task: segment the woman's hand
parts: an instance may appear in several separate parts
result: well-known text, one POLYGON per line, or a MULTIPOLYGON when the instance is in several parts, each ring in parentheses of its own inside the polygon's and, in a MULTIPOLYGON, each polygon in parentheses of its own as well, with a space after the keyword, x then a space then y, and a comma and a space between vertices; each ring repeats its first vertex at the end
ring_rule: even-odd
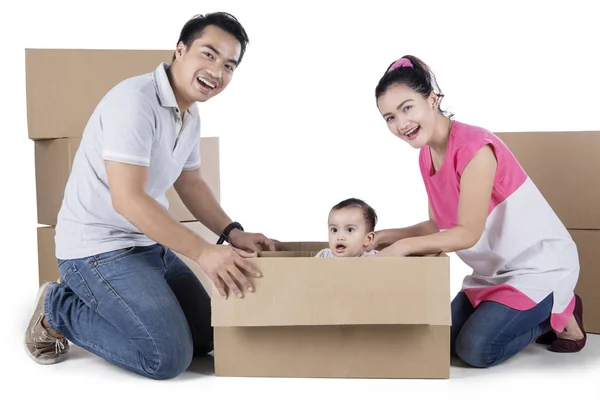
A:
POLYGON ((379 252, 376 256, 379 257, 405 257, 409 255, 409 248, 404 240, 400 240, 385 248, 379 252))

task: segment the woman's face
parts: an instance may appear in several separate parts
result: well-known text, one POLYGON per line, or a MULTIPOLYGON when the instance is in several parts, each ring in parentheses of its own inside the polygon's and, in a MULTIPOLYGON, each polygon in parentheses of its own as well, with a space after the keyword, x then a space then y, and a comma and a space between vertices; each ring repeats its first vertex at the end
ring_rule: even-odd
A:
POLYGON ((413 147, 418 149, 429 143, 434 131, 436 120, 437 107, 435 95, 433 93, 427 98, 403 84, 393 84, 381 95, 377 101, 378 108, 387 124, 389 130, 395 135, 408 143, 413 147))

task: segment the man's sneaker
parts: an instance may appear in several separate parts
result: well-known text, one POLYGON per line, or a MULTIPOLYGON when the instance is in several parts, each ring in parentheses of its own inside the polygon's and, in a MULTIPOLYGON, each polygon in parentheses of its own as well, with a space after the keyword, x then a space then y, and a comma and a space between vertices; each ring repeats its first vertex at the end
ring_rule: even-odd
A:
POLYGON ((36 305, 35 310, 25 333, 25 349, 30 358, 40 364, 44 365, 57 363, 63 360, 64 356, 69 350, 69 344, 66 338, 55 338, 50 333, 42 324, 44 316, 44 300, 50 284, 48 281, 40 287, 36 299, 36 305))

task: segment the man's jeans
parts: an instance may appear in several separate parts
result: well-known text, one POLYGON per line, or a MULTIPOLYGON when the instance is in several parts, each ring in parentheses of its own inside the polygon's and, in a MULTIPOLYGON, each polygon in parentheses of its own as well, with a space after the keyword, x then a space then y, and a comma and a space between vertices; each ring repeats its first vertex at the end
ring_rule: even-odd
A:
POLYGON ((451 303, 452 316, 451 339, 451 354, 458 357, 468 364, 475 367, 487 367, 495 365, 517 354, 542 334, 551 330, 550 323, 550 316, 553 303, 552 294, 530 310, 520 311, 495 302, 487 301, 480 303, 475 310, 464 293, 460 292, 451 303))
POLYGON ((103 358, 113 364, 141 375, 156 379, 167 379, 177 376, 188 368, 193 356, 205 354, 213 350, 213 330, 211 326, 211 309, 210 298, 196 276, 183 261, 171 251, 160 245, 156 244, 148 247, 133 247, 75 260, 58 260, 62 282, 50 286, 45 301, 45 316, 50 326, 75 344, 103 358))

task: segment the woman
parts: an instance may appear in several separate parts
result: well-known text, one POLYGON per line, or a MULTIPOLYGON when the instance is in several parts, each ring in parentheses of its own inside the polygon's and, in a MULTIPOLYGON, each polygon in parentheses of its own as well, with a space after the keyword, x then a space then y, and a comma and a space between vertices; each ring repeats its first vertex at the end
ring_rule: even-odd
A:
POLYGON ((443 95, 429 67, 418 58, 407 55, 394 62, 379 81, 376 90, 377 105, 390 131, 419 151, 419 163, 429 202, 429 221, 405 228, 377 231, 372 248, 383 248, 378 256, 405 256, 439 252, 455 252, 474 272, 463 281, 463 288, 452 302, 451 353, 474 367, 487 367, 495 365, 515 355, 539 337, 538 342, 550 344, 550 350, 557 352, 577 352, 585 346, 586 336, 583 324, 581 299, 573 293, 580 272, 577 249, 567 230, 507 147, 499 138, 487 130, 454 120, 440 109, 440 101, 443 95))

